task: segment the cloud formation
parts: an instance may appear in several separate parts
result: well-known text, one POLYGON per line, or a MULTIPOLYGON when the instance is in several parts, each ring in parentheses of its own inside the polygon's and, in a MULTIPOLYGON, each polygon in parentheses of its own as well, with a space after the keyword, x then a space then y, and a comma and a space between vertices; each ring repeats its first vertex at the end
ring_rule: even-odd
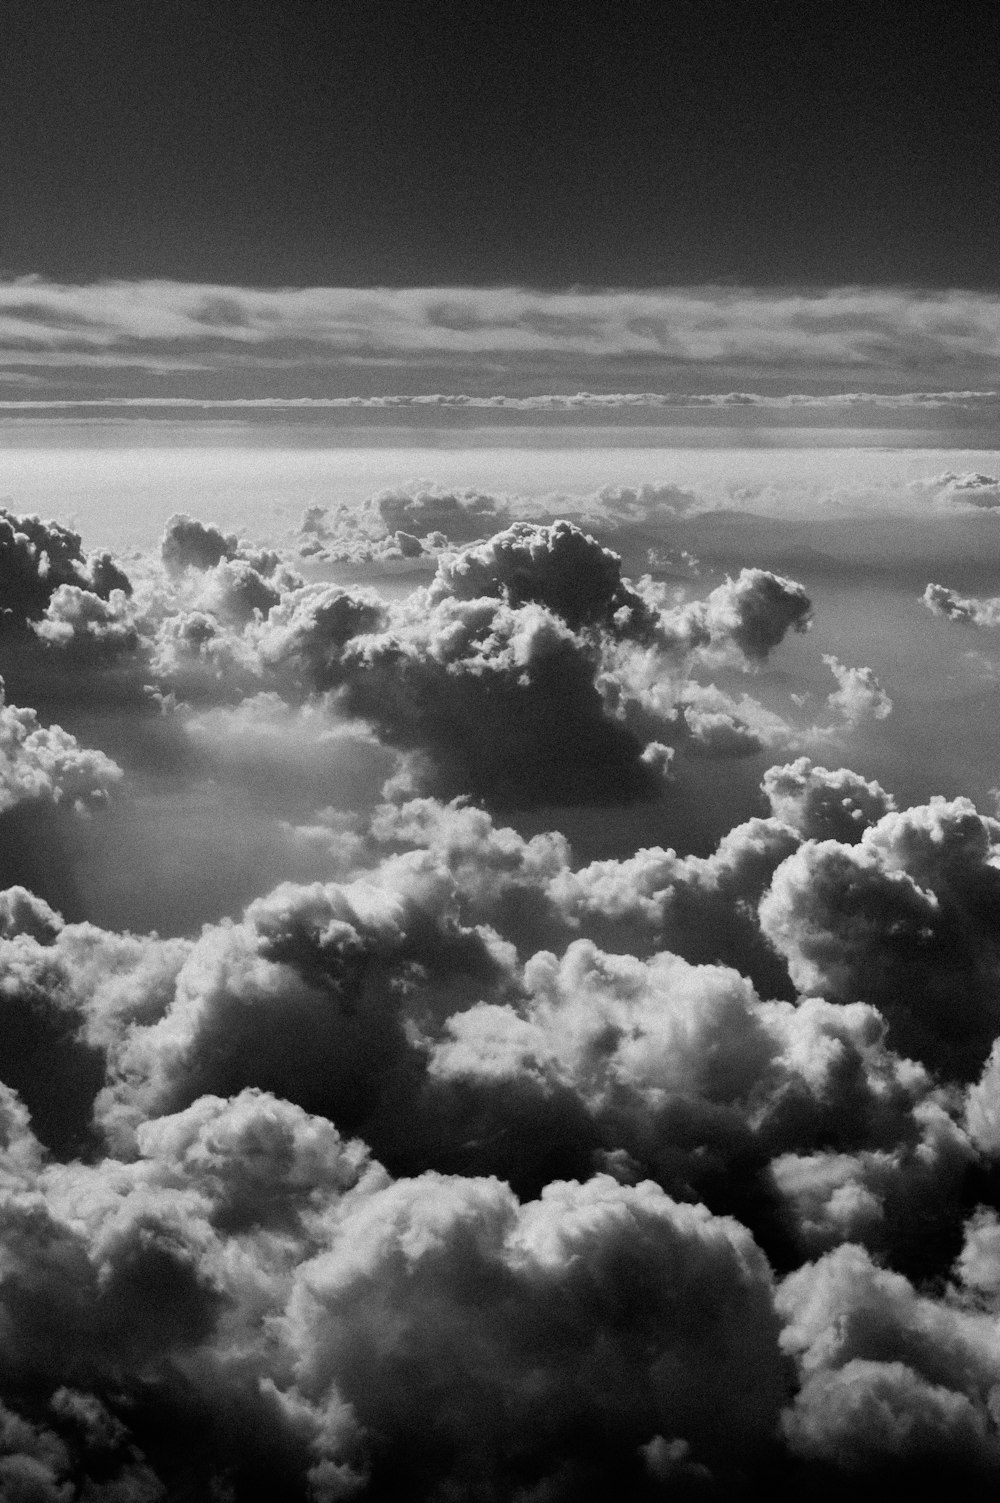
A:
POLYGON ((108 553, 84 554, 81 536, 56 522, 44 522, 37 516, 18 516, 0 507, 0 584, 2 588, 3 607, 0 613, 0 631, 12 632, 23 631, 27 623, 39 619, 57 589, 73 588, 105 601, 115 590, 127 595, 132 592, 129 579, 108 553))
MULTIPOLYGON (((55 526, 8 517, 27 591, 0 650, 20 704, 66 702, 73 734, 33 710, 0 703, 0 819, 24 841, 75 802, 93 811, 73 852, 99 849, 136 885, 154 869, 129 855, 152 827, 185 889, 184 921, 149 930, 57 898, 55 881, 5 878, 0 912, 0 1494, 50 1503, 382 1499, 574 1503, 607 1496, 749 1498, 777 1489, 862 1492, 919 1475, 993 1486, 1000 1471, 1000 1188, 1000 824, 965 798, 897 801, 869 752, 897 689, 813 644, 811 602, 800 582, 762 566, 674 582, 630 577, 622 554, 571 521, 527 521, 500 495, 419 484, 377 494, 360 513, 313 506, 288 556, 177 512, 155 556, 95 563, 71 540, 55 580, 42 557, 55 526), (336 553, 423 560, 420 586, 337 584, 336 553), (225 799, 236 831, 211 852, 225 799), (114 785, 117 820, 102 837, 103 795, 114 785), (705 804, 698 845, 679 836, 705 804)), ((636 558, 648 554, 647 493, 625 487, 599 493, 636 558)), ((665 487, 674 516, 694 503, 665 487)))
POLYGON ((58 804, 63 798, 81 807, 102 802, 121 777, 121 769, 101 751, 81 747, 76 738, 57 725, 46 727, 40 724, 35 711, 6 703, 3 685, 0 679, 0 814, 23 801, 47 801, 58 804))
POLYGON ((962 596, 948 587, 929 582, 922 597, 924 605, 935 614, 952 623, 964 626, 993 628, 1000 625, 1000 597, 979 598, 962 596))
MULTIPOLYGON (((990 398, 996 360, 1000 313, 992 293, 853 287, 817 290, 772 290, 738 287, 542 291, 523 288, 339 288, 263 289, 153 281, 68 285, 29 275, 0 285, 0 363, 9 372, 68 369, 171 374, 183 381, 178 396, 218 398, 218 392, 191 390, 206 374, 236 377, 294 371, 300 379, 295 398, 317 396, 318 377, 348 369, 357 383, 367 368, 394 366, 403 378, 401 389, 433 403, 475 404, 480 395, 441 399, 441 372, 452 373, 455 390, 490 357, 503 361, 516 389, 503 401, 519 403, 547 377, 582 388, 580 396, 529 398, 531 405, 606 405, 601 385, 620 393, 623 369, 632 376, 633 392, 611 399, 619 405, 674 403, 695 369, 715 377, 718 396, 681 395, 681 402, 744 406, 768 400, 768 381, 783 380, 794 395, 805 372, 821 374, 843 402, 880 401, 883 387, 898 387, 910 407, 965 398, 990 398), (756 376, 764 385, 761 397, 731 387, 756 376), (650 389, 650 372, 667 379, 666 396, 650 389), (876 378, 874 398, 856 390, 864 377, 876 378), (431 386, 418 380, 422 367, 429 371, 431 386), (925 390, 913 391, 915 372, 925 390)), ((404 406, 413 396, 373 400, 404 406)), ((121 396, 135 395, 124 380, 121 396)))

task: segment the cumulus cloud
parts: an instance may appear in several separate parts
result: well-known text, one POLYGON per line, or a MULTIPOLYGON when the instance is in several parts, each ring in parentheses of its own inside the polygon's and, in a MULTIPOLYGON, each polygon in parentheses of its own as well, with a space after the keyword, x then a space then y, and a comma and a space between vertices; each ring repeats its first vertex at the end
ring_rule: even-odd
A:
POLYGON ((850 1471, 864 1471, 901 1461, 950 1463, 951 1467, 995 1470, 999 1457, 995 1399, 998 1355, 993 1317, 920 1294, 904 1277, 877 1266, 862 1249, 846 1244, 790 1275, 779 1289, 777 1304, 786 1321, 781 1343, 799 1366, 803 1386, 784 1423, 791 1446, 803 1455, 829 1460, 850 1471))
POLYGON ((846 667, 833 655, 824 655, 823 660, 838 682, 839 688, 828 696, 828 706, 840 715, 848 726, 855 727, 872 720, 877 721, 886 719, 892 713, 892 701, 880 684, 871 669, 866 667, 846 667))
MULTIPOLYGON (((829 746, 886 718, 892 702, 871 671, 813 651, 837 682, 814 726, 775 711, 788 680, 766 667, 786 637, 812 621, 804 586, 761 567, 680 591, 628 575, 622 557, 573 522, 528 523, 486 494, 409 487, 374 497, 353 533, 339 510, 313 507, 299 536, 332 556, 343 542, 428 569, 421 589, 344 587, 268 551, 182 514, 168 522, 159 559, 130 561, 129 589, 79 557, 22 612, 31 629, 5 648, 22 679, 62 673, 103 709, 124 686, 156 693, 142 731, 183 745, 166 776, 208 803, 239 776, 300 864, 293 881, 270 878, 175 929, 131 934, 18 884, 0 892, 0 1489, 12 1498, 150 1503, 166 1498, 473 1498, 574 1503, 595 1496, 749 1496, 791 1474, 802 1487, 960 1467, 976 1483, 999 1474, 1000 1144, 1000 824, 960 797, 903 808, 871 773, 829 760, 829 746), (743 777, 739 822, 693 847, 679 843, 666 775, 681 799, 710 801, 743 777), (772 747, 777 765, 733 765, 772 747), (588 805, 632 802, 611 821, 588 805)), ((95 800, 122 777, 104 753, 4 702, 0 718, 0 812, 95 800)), ((633 521, 650 497, 623 487, 601 503, 633 521)), ((165 780, 128 770, 125 798, 161 798, 165 780)))
POLYGON ((489 494, 470 490, 454 492, 428 484, 414 487, 379 492, 365 504, 365 514, 376 515, 387 534, 402 531, 422 537, 435 532, 444 534, 452 543, 465 543, 503 529, 510 521, 509 511, 503 501, 489 494))
POLYGON ((81 806, 100 803, 122 776, 120 768, 102 752, 82 747, 74 737, 57 725, 42 726, 35 711, 6 703, 3 686, 0 680, 0 813, 25 800, 43 800, 57 803, 64 799, 81 806))
POLYGON ((499 803, 596 802, 653 796, 660 785, 659 773, 642 755, 653 734, 640 735, 606 698, 603 677, 606 645, 655 637, 659 613, 621 578, 619 559, 566 522, 549 529, 521 524, 479 547, 443 556, 431 587, 397 606, 323 586, 302 592, 273 612, 261 640, 261 658, 279 674, 291 667, 315 690, 336 690, 343 709, 372 721, 391 743, 431 754, 448 782, 499 803))
POLYGON ((873 780, 867 780, 845 767, 834 771, 815 765, 806 757, 800 757, 794 763, 773 767, 765 773, 762 788, 775 817, 796 829, 804 839, 824 840, 830 839, 853 844, 865 830, 896 807, 893 797, 873 780))
POLYGON ((168 573, 175 576, 189 569, 208 571, 224 563, 240 561, 252 567, 259 575, 272 574, 280 562, 280 555, 273 550, 256 549, 239 540, 236 534, 224 534, 214 525, 206 524, 183 513, 176 513, 168 519, 160 544, 160 556, 168 573))
MULTIPOLYGON (((370 831, 372 870, 355 883, 283 888, 191 941, 126 936, 69 924, 22 890, 3 895, 0 958, 11 1015, 61 1017, 71 1051, 54 1060, 63 1092, 96 1060, 89 1097, 119 1156, 61 1163, 49 1157, 9 1089, 1 1113, 4 1240, 19 1251, 0 1281, 7 1342, 0 1372, 10 1394, 12 1476, 120 1477, 155 1494, 179 1485, 178 1457, 146 1415, 183 1412, 196 1437, 188 1480, 225 1472, 241 1497, 253 1472, 294 1496, 391 1492, 405 1472, 417 1497, 443 1486, 514 1497, 526 1474, 567 1500, 628 1477, 702 1486, 770 1465, 780 1408, 787 1445, 803 1460, 864 1470, 903 1457, 950 1457, 969 1444, 982 1467, 997 1465, 990 1396, 992 1321, 923 1295, 854 1246, 849 1278, 833 1263, 850 1240, 906 1262, 959 1213, 963 1179, 985 1141, 926 1070, 892 1050, 876 1007, 844 998, 766 1001, 736 969, 685 960, 660 947, 680 892, 703 922, 761 892, 801 851, 856 850, 877 838, 926 883, 942 863, 957 889, 963 857, 929 848, 876 784, 800 760, 764 779, 775 813, 734 833, 707 859, 656 852, 575 870, 563 837, 519 837, 467 803, 384 805, 370 831), (625 943, 646 924, 649 958, 601 949, 587 938, 530 954, 531 920, 565 936, 598 918, 625 943), (786 1263, 831 1248, 774 1288, 754 1231, 786 1263), (350 1133, 360 1130, 399 1164, 395 1180, 350 1133), (535 1182, 529 1201, 483 1170, 535 1182), (460 1175, 421 1166, 456 1155, 470 1166, 460 1175), (574 1182, 551 1172, 560 1155, 582 1165, 574 1182), (782 1348, 800 1373, 790 1408, 782 1348), (814 842, 832 824, 856 843, 814 842), (26 1383, 48 1408, 18 1409, 26 1383), (883 1306, 884 1341, 866 1337, 883 1306), (493 925, 527 949, 525 964, 493 925)), ((996 1239, 984 1214, 971 1225, 960 1269, 971 1299, 991 1296, 996 1239)))
MULTIPOLYGON (((753 756, 765 746, 793 746, 796 734, 786 721, 745 694, 738 700, 690 676, 697 670, 751 670, 766 661, 790 630, 804 631, 811 621, 811 604, 801 584, 763 569, 745 569, 701 598, 679 604, 649 577, 626 579, 619 556, 570 522, 516 523, 485 541, 454 549, 439 534, 349 540, 354 559, 436 567, 428 585, 399 600, 327 584, 306 585, 282 559, 179 514, 168 523, 162 546, 164 571, 143 577, 134 593, 92 602, 78 586, 57 590, 33 630, 38 640, 69 666, 119 670, 139 700, 144 689, 197 704, 235 702, 249 694, 274 691, 292 700, 331 694, 339 712, 371 722, 385 742, 413 756, 444 790, 471 792, 500 806, 625 802, 658 796, 677 748, 712 757, 753 756)), ((813 740, 888 712, 889 702, 869 672, 836 666, 843 687, 830 699, 840 723, 815 729, 813 740)), ((318 507, 306 519, 316 539, 326 526, 318 507)))
POLYGON ((801 991, 817 992, 834 1000, 875 1002, 890 1021, 890 1035, 898 1046, 937 1067, 970 1075, 983 1063, 998 1030, 995 914, 1000 892, 996 855, 1000 823, 977 812, 969 800, 934 798, 928 805, 885 814, 851 846, 834 840, 809 841, 779 866, 759 906, 762 931, 787 961, 791 976, 801 991))
POLYGON ((84 554, 81 536, 56 522, 43 522, 37 515, 18 516, 0 507, 0 584, 2 588, 3 607, 0 613, 0 631, 23 631, 27 624, 40 618, 54 594, 62 587, 72 588, 106 600, 112 592, 131 593, 131 582, 108 553, 84 554))
MULTIPOLYGON (((469 488, 450 490, 428 481, 414 481, 405 486, 375 493, 356 511, 342 504, 334 509, 311 505, 304 513, 299 528, 299 555, 311 561, 382 573, 404 573, 431 569, 448 548, 483 540, 509 527, 516 517, 573 516, 579 524, 614 532, 630 523, 679 515, 704 504, 694 492, 668 483, 632 487, 607 485, 587 494, 554 493, 533 497, 491 493, 469 488)), ((696 577, 697 568, 688 553, 678 552, 683 577, 696 577)))
MULTIPOLYGON (((649 637, 656 621, 650 605, 622 579, 620 557, 565 520, 547 528, 521 522, 482 545, 442 558, 431 592, 431 600, 450 598, 466 601, 497 596, 515 609, 532 603, 546 608, 575 631, 585 627, 600 627, 625 635, 649 637)), ((735 611, 726 628, 733 636, 741 630, 748 611, 735 611)))
POLYGON ((511 1496, 517 1470, 527 1470, 557 1496, 571 1434, 578 1485, 629 1476, 628 1461, 638 1470, 638 1448, 668 1431, 709 1462, 746 1457, 766 1444, 780 1400, 781 1379, 766 1263, 738 1224, 671 1201, 650 1182, 627 1188, 602 1175, 584 1184, 552 1183, 538 1200, 521 1207, 498 1182, 427 1177, 378 1191, 345 1220, 335 1246, 300 1268, 288 1310, 288 1334, 300 1353, 296 1373, 299 1389, 319 1399, 334 1382, 360 1420, 384 1437, 374 1466, 405 1466, 419 1487, 427 1468, 466 1494, 491 1487, 511 1496))
POLYGON ((32 1392, 30 1419, 13 1399, 0 1420, 0 1466, 5 1482, 33 1481, 32 1497, 64 1497, 65 1479, 122 1478, 117 1496, 152 1498, 227 1484, 237 1497, 262 1486, 289 1496, 330 1498, 395 1492, 404 1475, 410 1496, 436 1496, 443 1485, 485 1496, 513 1496, 527 1474, 554 1497, 642 1474, 644 1454, 661 1470, 671 1458, 726 1471, 747 1464, 768 1447, 785 1390, 770 1269, 747 1230, 731 1219, 673 1200, 652 1182, 626 1187, 607 1176, 548 1185, 539 1199, 524 1204, 500 1181, 433 1174, 393 1181, 359 1143, 345 1140, 330 1123, 257 1090, 229 1098, 210 1097, 143 1128, 134 1160, 60 1166, 44 1159, 10 1093, 0 1209, 8 1252, 0 1285, 5 1340, 0 1375, 19 1394, 32 1392), (186 1445, 173 1444, 183 1418, 186 1445))
POLYGON ((949 587, 929 582, 922 597, 924 605, 936 615, 956 624, 973 627, 995 627, 1000 625, 1000 598, 975 598, 963 597, 949 587))
POLYGON ((704 624, 712 641, 730 640, 741 653, 750 660, 764 660, 791 629, 801 632, 808 628, 812 606, 803 587, 795 582, 761 569, 743 569, 735 580, 731 579, 710 593, 704 605, 704 624))
POLYGON ((982 472, 958 472, 949 470, 916 484, 938 493, 950 506, 966 510, 991 510, 1000 505, 1000 478, 982 472))
POLYGON ((135 705, 143 704, 146 689, 196 700, 232 700, 261 687, 253 629, 263 622, 288 591, 301 587, 301 577, 274 550, 260 549, 180 513, 170 518, 161 540, 160 566, 146 562, 128 592, 118 587, 101 596, 77 585, 63 584, 53 591, 38 619, 29 622, 33 636, 49 652, 40 659, 26 656, 19 667, 43 681, 55 671, 70 669, 78 676, 77 691, 105 697, 111 684, 135 705))

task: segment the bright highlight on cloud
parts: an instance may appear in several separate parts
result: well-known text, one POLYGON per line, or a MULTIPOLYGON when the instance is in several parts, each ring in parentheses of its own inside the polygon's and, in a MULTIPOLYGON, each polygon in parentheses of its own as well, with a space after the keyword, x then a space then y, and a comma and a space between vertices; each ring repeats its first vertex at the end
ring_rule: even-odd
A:
MULTIPOLYGON (((0 890, 0 1491, 15 1500, 427 1499, 745 1498, 786 1484, 830 1494, 921 1474, 992 1486, 999 1468, 1000 822, 962 795, 907 802, 851 765, 893 724, 905 694, 822 639, 825 603, 777 568, 630 573, 613 542, 658 557, 653 514, 685 515, 685 495, 602 494, 606 532, 524 515, 493 493, 429 486, 377 493, 360 509, 314 506, 285 550, 178 512, 152 554, 117 562, 59 526, 7 512, 0 518, 1 660, 11 699, 0 707, 0 809, 14 857, 51 842, 52 863, 0 890), (137 857, 137 883, 172 861, 175 833, 185 913, 138 930, 59 903, 60 850, 91 872, 137 857), (228 797, 239 815, 241 874, 195 864, 199 819, 228 797), (713 812, 739 806, 698 853, 658 837, 693 787, 713 812), (622 836, 615 853, 580 854, 576 838, 596 811, 622 836), (809 662, 810 692, 795 691, 794 654, 809 662)), ((929 604, 951 618, 976 603, 931 585, 929 604)))

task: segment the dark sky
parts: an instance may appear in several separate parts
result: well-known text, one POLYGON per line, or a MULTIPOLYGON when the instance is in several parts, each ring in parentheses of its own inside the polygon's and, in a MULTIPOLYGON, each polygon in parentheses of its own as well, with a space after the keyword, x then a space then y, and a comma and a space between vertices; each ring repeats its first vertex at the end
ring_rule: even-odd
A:
POLYGON ((655 285, 717 279, 764 284, 860 281, 999 287, 997 73, 1000 6, 968 0, 959 5, 694 0, 570 7, 536 3, 235 3, 206 0, 6 0, 0 53, 0 269, 65 278, 151 275, 257 284, 494 283, 655 285))

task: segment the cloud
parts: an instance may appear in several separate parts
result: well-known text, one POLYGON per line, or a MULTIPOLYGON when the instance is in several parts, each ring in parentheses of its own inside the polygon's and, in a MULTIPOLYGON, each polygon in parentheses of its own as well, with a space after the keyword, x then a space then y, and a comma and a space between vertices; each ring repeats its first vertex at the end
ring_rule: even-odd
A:
MULTIPOLYGON (((811 604, 801 584, 763 569, 744 569, 701 599, 679 604, 647 575, 635 583, 624 576, 621 557, 571 522, 516 523, 482 542, 451 549, 438 533, 370 538, 359 531, 331 544, 323 512, 315 508, 304 520, 323 558, 436 567, 427 587, 395 601, 333 585, 308 584, 281 558, 179 514, 170 520, 162 543, 165 571, 145 574, 130 598, 119 592, 97 605, 76 586, 55 592, 33 632, 66 666, 117 669, 138 703, 150 683, 156 693, 202 705, 229 702, 266 690, 296 701, 329 694, 338 711, 370 722, 387 744, 414 756, 411 772, 449 792, 467 790, 500 806, 565 805, 655 798, 671 768, 675 747, 709 757, 753 756, 765 746, 792 746, 797 735, 787 722, 746 695, 738 700, 689 676, 699 668, 751 669, 766 661, 790 630, 804 631, 811 621, 811 604)), ((867 670, 838 668, 843 689, 830 700, 840 723, 811 731, 813 741, 888 712, 889 701, 867 670)))
POLYGON ((554 1482, 568 1454, 597 1481, 610 1465, 628 1477, 627 1459, 665 1430, 689 1443, 694 1457, 731 1462, 765 1445, 776 1416, 781 1384, 766 1264, 743 1229, 698 1207, 675 1204, 650 1182, 627 1188, 602 1175, 584 1183, 552 1183, 538 1200, 522 1206, 497 1181, 428 1177, 396 1184, 355 1205, 333 1247, 299 1269, 288 1313, 288 1337, 298 1352, 298 1388, 317 1399, 333 1385, 377 1435, 375 1469, 404 1466, 420 1486, 428 1469, 464 1492, 513 1488, 515 1466, 554 1482))
POLYGON ((931 1236, 950 1232, 974 1151, 928 1074, 885 1047, 883 1020, 873 1008, 857 1004, 845 1009, 813 998, 795 1003, 761 1002, 745 977, 717 965, 695 966, 664 951, 645 961, 599 951, 590 940, 578 940, 561 957, 541 951, 524 966, 522 1003, 481 1003, 450 1018, 429 1059, 431 1080, 479 1098, 478 1121, 485 1142, 526 1115, 518 1135, 531 1142, 530 1121, 545 1122, 550 1146, 561 1131, 575 1133, 581 1153, 589 1139, 593 1161, 627 1168, 627 1177, 649 1173, 675 1193, 739 1207, 741 1216, 761 1236, 773 1240, 778 1226, 800 1248, 815 1250, 853 1237, 899 1258, 926 1255, 931 1236), (586 1115, 574 1121, 574 1102, 586 1115))
POLYGON ((0 613, 0 631, 23 631, 26 624, 40 617, 56 591, 65 586, 84 591, 105 600, 115 591, 128 596, 131 592, 130 580, 107 553, 84 554, 81 536, 55 522, 44 522, 36 516, 18 516, 0 507, 0 586, 2 590, 3 607, 0 613))
MULTIPOLYGON (((704 504, 694 492, 673 485, 607 486, 583 495, 556 493, 532 497, 491 493, 472 489, 450 490, 427 481, 414 481, 405 486, 375 493, 356 512, 343 505, 333 509, 317 506, 307 508, 301 520, 299 554, 310 561, 372 568, 373 573, 433 572, 437 559, 451 547, 477 542, 510 527, 514 516, 575 516, 580 524, 615 531, 631 522, 678 515, 704 504)), ((681 568, 684 579, 697 576, 697 562, 681 550, 672 566, 681 568)))
MULTIPOLYGON (((83 552, 46 597, 39 543, 30 629, 4 648, 21 684, 74 685, 78 739, 6 703, 8 821, 117 786, 150 823, 102 848, 121 885, 153 880, 132 853, 162 804, 208 826, 204 862, 175 841, 184 922, 134 934, 17 884, 0 895, 0 1494, 156 1503, 163 1498, 474 1498, 575 1503, 592 1496, 755 1495, 769 1485, 876 1487, 909 1475, 994 1481, 1000 1469, 998 931, 1000 824, 959 798, 901 808, 866 766, 829 761, 829 745, 886 717, 890 700, 869 669, 823 658, 837 684, 812 726, 771 709, 789 682, 770 658, 812 615, 804 586, 766 569, 743 569, 697 597, 629 576, 623 558, 574 523, 529 524, 488 494, 409 487, 376 498, 354 534, 337 508, 311 510, 302 535, 327 550, 419 544, 430 578, 419 590, 342 588, 210 524, 175 515, 159 558, 129 560, 130 586, 96 589, 83 552), (685 807, 724 798, 740 811, 697 844, 679 842, 685 807), (145 685, 144 760, 85 750, 81 717, 129 747, 145 685), (219 799, 249 822, 210 851, 219 799), (467 530, 469 542, 389 528, 400 519, 467 530), (781 748, 775 766, 726 760, 781 748), (606 817, 610 797, 639 805, 606 817)), ((624 490, 604 499, 631 522, 650 498, 624 490)))
POLYGON ((807 757, 800 757, 794 763, 770 768, 765 774, 762 787, 775 817, 796 829, 803 838, 821 841, 830 839, 853 844, 865 830, 896 807, 894 799, 875 780, 867 780, 846 768, 833 771, 813 764, 807 757))
POLYGON ((123 591, 114 589, 107 599, 74 585, 63 584, 53 591, 40 620, 31 624, 38 639, 59 650, 74 664, 86 663, 111 665, 119 659, 137 653, 141 644, 135 609, 123 591))
POLYGON ((885 720, 892 713, 892 700, 879 683, 871 669, 866 667, 846 667, 833 654, 823 656, 823 662, 830 668, 840 687, 828 696, 828 706, 840 715, 848 726, 856 727, 868 721, 885 720))
POLYGON ((167 573, 175 577, 190 569, 207 571, 223 564, 243 563, 260 575, 273 575, 280 562, 280 556, 273 550, 256 549, 239 540, 235 534, 224 534, 212 524, 206 524, 183 513, 175 513, 167 521, 160 545, 160 555, 167 573))
POLYGON ((259 549, 185 515, 171 516, 160 543, 160 566, 146 562, 132 587, 111 589, 102 596, 70 583, 54 588, 39 618, 29 623, 33 636, 49 651, 40 658, 26 653, 20 667, 44 682, 56 669, 91 670, 77 685, 80 690, 104 699, 110 682, 136 706, 143 704, 147 687, 182 693, 193 699, 237 697, 260 686, 254 645, 246 630, 261 623, 287 592, 302 586, 301 578, 275 550, 259 549), (99 670, 116 671, 102 682, 99 670))
POLYGON ((940 584, 928 583, 922 598, 924 604, 935 614, 953 623, 965 626, 991 628, 1000 625, 1000 598, 969 598, 960 596, 953 590, 940 584))
MULTIPOLYGON (((644 402, 650 369, 687 381, 693 366, 733 381, 776 376, 801 386, 803 373, 822 369, 846 403, 864 394, 849 389, 864 375, 903 388, 913 406, 943 400, 933 391, 913 392, 914 374, 953 397, 972 381, 993 381, 1000 323, 996 297, 989 293, 854 287, 813 291, 727 287, 545 291, 520 288, 337 288, 259 289, 158 281, 65 285, 35 276, 9 280, 0 287, 0 338, 7 370, 97 362, 104 367, 222 371, 373 363, 426 364, 464 375, 490 356, 535 375, 569 370, 570 380, 591 379, 602 363, 617 382, 630 365, 644 385, 628 400, 644 402)), ((709 401, 745 406, 748 393, 724 390, 709 401)), ((583 402, 603 402, 607 398, 582 392, 583 402)))
POLYGON ((796 582, 761 569, 743 569, 736 579, 730 579, 709 594, 705 603, 704 624, 712 640, 729 639, 744 656, 751 660, 763 661, 791 629, 800 632, 807 630, 811 615, 811 604, 803 587, 796 582))
POLYGON ((876 1266, 863 1250, 847 1244, 788 1276, 778 1292, 778 1306, 786 1320, 781 1344, 797 1361, 803 1386, 784 1423, 791 1446, 803 1455, 831 1461, 850 1471, 864 1471, 902 1461, 945 1462, 962 1470, 995 1469, 999 1460, 993 1396, 999 1371, 993 1317, 919 1294, 904 1277, 876 1266))
POLYGON ((178 574, 187 568, 207 569, 236 556, 238 544, 235 534, 224 535, 214 526, 204 524, 183 514, 175 514, 168 520, 161 544, 161 556, 168 571, 178 574))
MULTIPOLYGON (((429 598, 473 601, 488 597, 500 598, 515 609, 532 603, 544 607, 574 631, 597 626, 613 633, 640 639, 653 635, 656 619, 648 603, 623 581, 620 558, 569 522, 561 521, 547 527, 520 522, 485 543, 444 558, 439 565, 429 598)), ((739 632, 746 610, 725 625, 732 635, 739 632)))
POLYGON ((830 840, 807 842, 780 865, 760 903, 761 930, 786 960, 797 988, 841 1001, 863 1000, 875 1003, 889 1019, 891 1041, 932 1065, 968 1077, 980 1067, 1000 1026, 996 1000, 997 953, 994 918, 1000 893, 995 860, 1000 824, 978 812, 969 800, 934 798, 928 805, 887 813, 852 846, 830 840))
POLYGON ((337 701, 348 713, 369 719, 392 745, 430 753, 447 782, 499 803, 573 803, 653 797, 662 779, 642 754, 653 735, 631 727, 604 694, 615 692, 613 678, 603 678, 605 645, 655 638, 658 612, 622 580, 619 559, 567 523, 550 528, 518 525, 480 547, 442 557, 430 588, 395 606, 327 587, 302 591, 273 612, 261 640, 261 657, 279 676, 288 669, 305 675, 306 688, 337 691, 337 701))
POLYGON ((1000 505, 1000 478, 981 472, 959 472, 948 470, 917 484, 920 488, 929 489, 940 493, 953 507, 968 510, 991 510, 1000 505))
MULTIPOLYGON (((239 396, 235 397, 127 395, 97 397, 45 396, 0 399, 0 412, 56 415, 147 412, 153 415, 199 411, 248 416, 279 412, 294 416, 348 413, 425 417, 435 414, 578 414, 602 417, 698 410, 732 415, 735 411, 789 412, 812 411, 837 415, 894 412, 914 414, 958 413, 972 420, 989 420, 1000 403, 1000 390, 942 390, 916 391, 745 392, 663 391, 558 392, 532 395, 443 393, 437 392, 331 396, 239 396)), ((191 376, 205 369, 204 356, 192 360, 136 357, 123 368, 129 372, 153 366, 161 376, 174 371, 191 376)), ((82 369, 115 367, 115 356, 51 354, 24 357, 43 369, 77 364, 82 369)), ((0 381, 32 390, 45 389, 47 378, 15 370, 0 373, 0 381)), ((281 368, 279 360, 269 359, 264 369, 281 368)), ((956 477, 949 471, 940 482, 946 485, 956 477)), ((936 478, 921 484, 937 485, 936 478)))
POLYGON ((500 1181, 426 1173, 397 1181, 328 1122, 257 1090, 231 1098, 205 1097, 186 1111, 143 1126, 134 1159, 59 1165, 40 1153, 9 1091, 0 1212, 6 1251, 0 1298, 5 1337, 0 1376, 12 1398, 0 1414, 0 1473, 9 1486, 31 1479, 35 1497, 63 1497, 69 1475, 88 1488, 102 1478, 117 1480, 116 1496, 153 1499, 191 1486, 206 1494, 224 1477, 238 1498, 255 1487, 319 1499, 392 1492, 405 1473, 409 1493, 431 1497, 442 1485, 510 1497, 527 1473, 557 1497, 643 1472, 643 1454, 729 1471, 766 1452, 785 1391, 770 1269, 745 1227, 698 1206, 677 1203, 651 1182, 626 1187, 607 1176, 549 1184, 538 1199, 524 1204, 500 1181), (187 1444, 175 1445, 182 1419, 187 1444))
POLYGON ((418 863, 403 863, 382 874, 381 883, 282 885, 250 906, 242 923, 205 928, 200 939, 180 949, 148 940, 152 955, 119 996, 77 994, 84 1040, 108 1052, 108 1083, 96 1105, 97 1117, 112 1138, 126 1143, 131 1126, 143 1118, 182 1107, 204 1093, 228 1093, 253 1084, 328 1115, 342 1127, 373 1132, 380 1121, 393 1144, 399 1139, 395 1108, 420 1073, 405 1023, 430 1027, 435 1014, 451 1010, 468 991, 503 986, 508 952, 491 931, 461 926, 449 911, 446 883, 418 863), (310 1039, 307 1056, 295 1043, 296 1037, 310 1039))
POLYGON ((41 726, 35 711, 6 703, 3 686, 0 680, 0 813, 25 800, 42 800, 57 803, 65 799, 82 807, 102 802, 122 776, 121 769, 102 752, 81 747, 76 738, 57 725, 41 726))
POLYGON ((377 514, 384 531, 394 533, 400 531, 421 536, 436 532, 444 533, 453 544, 469 542, 501 530, 509 524, 510 515, 502 500, 487 494, 471 490, 452 492, 438 487, 427 486, 381 491, 365 502, 364 513, 377 514))

